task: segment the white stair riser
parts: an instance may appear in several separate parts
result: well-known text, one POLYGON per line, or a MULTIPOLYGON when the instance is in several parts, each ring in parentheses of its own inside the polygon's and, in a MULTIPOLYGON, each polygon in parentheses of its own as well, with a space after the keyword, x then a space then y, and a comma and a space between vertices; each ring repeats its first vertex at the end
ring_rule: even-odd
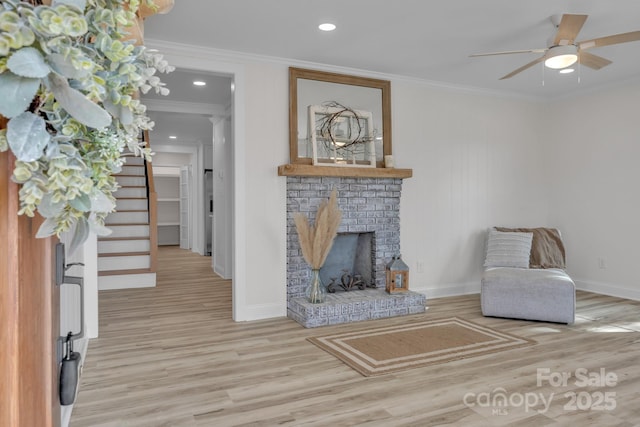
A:
POLYGON ((141 274, 132 274, 122 275, 100 276, 98 278, 98 290, 124 289, 132 288, 155 287, 156 285, 156 273, 145 273, 141 274))
POLYGON ((131 269, 150 268, 150 255, 139 255, 135 256, 131 255, 129 256, 123 256, 101 257, 98 258, 98 271, 126 270, 131 269))
POLYGON ((140 236, 149 237, 149 225, 112 225, 107 227, 112 230, 112 234, 107 237, 123 237, 140 236))
POLYGON ((133 252, 149 252, 150 248, 150 243, 148 239, 146 240, 129 240, 107 241, 98 241, 98 254, 112 253, 133 252))
POLYGON ((125 162, 126 163, 122 166, 139 165, 144 165, 144 160, 142 157, 132 156, 124 156, 125 162))
POLYGON ((146 210, 148 207, 148 203, 146 199, 116 199, 116 211, 127 210, 146 210))
POLYGON ((139 197, 146 198, 147 196, 146 188, 119 188, 113 193, 115 198, 124 197, 139 197))
POLYGON ((146 181, 145 177, 134 177, 122 176, 118 176, 117 181, 120 186, 146 186, 146 181))
POLYGON ((133 175, 144 176, 145 174, 145 167, 139 166, 125 166, 127 165, 123 166, 121 171, 120 174, 127 175, 133 175))
POLYGON ((105 222, 108 224, 117 224, 130 223, 134 224, 141 223, 148 223, 148 212, 130 212, 124 211, 122 212, 118 212, 110 213, 107 217, 105 222))

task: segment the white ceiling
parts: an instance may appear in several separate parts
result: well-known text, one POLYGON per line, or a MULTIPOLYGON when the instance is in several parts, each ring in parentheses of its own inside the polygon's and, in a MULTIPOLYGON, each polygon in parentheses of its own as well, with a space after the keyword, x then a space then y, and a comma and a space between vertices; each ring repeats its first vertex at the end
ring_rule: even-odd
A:
POLYGON ((168 112, 147 111, 148 116, 156 123, 150 134, 150 137, 152 146, 159 144, 196 144, 202 142, 207 143, 211 143, 212 139, 212 124, 207 115, 202 115, 168 112), (176 135, 176 139, 168 138, 176 135))
POLYGON ((299 0, 177 0, 171 13, 151 17, 145 21, 145 38, 154 39, 339 66, 417 78, 435 82, 545 99, 569 95, 601 86, 638 77, 640 69, 640 41, 589 50, 614 62, 598 72, 585 67, 572 74, 562 75, 547 69, 543 76, 542 65, 537 65, 508 80, 499 81, 500 77, 535 59, 540 54, 524 54, 469 58, 470 54, 496 51, 547 48, 547 39, 556 32, 548 17, 555 14, 572 13, 589 15, 577 41, 640 29, 640 1, 636 0, 481 0, 323 0, 319 1, 299 0), (318 23, 334 22, 338 28, 330 34, 317 30, 318 23))
POLYGON ((227 77, 188 70, 177 70, 168 74, 158 74, 162 81, 170 90, 170 94, 166 96, 159 95, 152 91, 142 96, 142 101, 149 107, 148 116, 156 123, 150 135, 152 145, 163 144, 184 144, 211 143, 213 135, 213 125, 210 119, 212 115, 203 111, 215 106, 222 111, 231 104, 231 78, 227 77), (206 87, 197 87, 192 84, 194 80, 206 81, 206 87), (161 111, 153 108, 159 104, 171 103, 163 107, 161 111), (198 114, 181 112, 188 110, 204 112, 198 114), (176 135, 176 139, 168 138, 176 135))

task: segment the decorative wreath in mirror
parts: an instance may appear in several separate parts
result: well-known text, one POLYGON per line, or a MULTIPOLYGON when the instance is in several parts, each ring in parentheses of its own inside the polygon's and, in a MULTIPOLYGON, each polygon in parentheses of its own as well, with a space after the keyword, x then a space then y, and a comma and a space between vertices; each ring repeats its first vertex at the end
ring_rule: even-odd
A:
POLYGON ((356 110, 334 101, 329 101, 319 105, 309 106, 309 120, 313 154, 313 164, 376 167, 375 142, 376 133, 373 126, 372 112, 356 110))

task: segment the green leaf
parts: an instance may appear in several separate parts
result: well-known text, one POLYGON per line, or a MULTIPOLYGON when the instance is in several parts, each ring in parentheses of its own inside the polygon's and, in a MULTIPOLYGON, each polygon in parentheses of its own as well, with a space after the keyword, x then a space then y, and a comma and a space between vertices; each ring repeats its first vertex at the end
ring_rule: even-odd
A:
POLYGON ((50 236, 54 234, 57 223, 55 218, 47 218, 41 225, 38 230, 36 234, 36 238, 45 238, 50 236))
POLYGON ((87 212, 91 210, 91 201, 88 195, 84 194, 80 194, 73 199, 69 200, 69 204, 74 208, 82 212, 87 212))
POLYGON ((41 53, 37 49, 30 47, 25 47, 15 52, 7 61, 7 66, 14 74, 25 77, 32 78, 44 78, 52 71, 45 61, 41 53))
POLYGON ((99 236, 105 237, 112 234, 112 230, 100 223, 96 220, 96 216, 93 212, 89 217, 88 224, 89 222, 90 231, 99 236))
POLYGON ((75 68, 72 63, 68 60, 62 55, 57 53, 54 53, 47 56, 46 59, 54 70, 60 74, 70 79, 80 79, 84 77, 89 73, 87 70, 75 68))
POLYGON ((96 212, 110 212, 116 207, 112 200, 107 197, 103 192, 96 188, 94 188, 91 193, 89 197, 91 201, 91 211, 96 212))
POLYGON ((84 11, 86 6, 86 0, 55 0, 52 2, 52 6, 55 6, 59 4, 64 4, 74 6, 78 8, 79 10, 84 11))
POLYGON ((86 219, 83 215, 82 217, 78 218, 72 240, 70 244, 70 254, 74 253, 76 249, 83 245, 89 235, 90 230, 86 219))
POLYGON ((104 107, 112 116, 116 118, 124 125, 131 125, 133 122, 133 114, 129 108, 120 104, 114 104, 108 99, 103 102, 104 107))
POLYGON ((44 195, 38 207, 38 211, 43 217, 48 218, 52 218, 60 214, 63 210, 65 205, 63 201, 53 202, 53 193, 49 192, 44 195))
POLYGON ((70 87, 68 82, 65 78, 51 72, 48 80, 50 85, 50 88, 59 104, 72 116, 81 123, 87 126, 99 129, 111 125, 111 117, 108 112, 95 103, 86 98, 81 92, 70 87))
POLYGON ((7 129, 7 137, 8 143, 13 153, 17 159, 26 162, 31 162, 39 159, 42 155, 44 149, 50 140, 50 136, 46 129, 45 121, 40 117, 30 112, 25 112, 13 118, 8 122, 7 129))
POLYGON ((8 118, 12 118, 27 110, 31 102, 35 96, 40 86, 40 79, 30 78, 18 76, 10 71, 6 71, 0 75, 0 114, 8 118))

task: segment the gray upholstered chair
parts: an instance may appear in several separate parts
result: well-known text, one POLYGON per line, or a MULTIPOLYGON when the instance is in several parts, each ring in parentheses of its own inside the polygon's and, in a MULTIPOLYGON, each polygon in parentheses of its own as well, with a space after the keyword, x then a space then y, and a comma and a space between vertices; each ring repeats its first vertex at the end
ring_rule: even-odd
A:
POLYGON ((565 271, 565 261, 564 248, 559 232, 554 229, 545 228, 525 229, 494 229, 489 230, 484 272, 481 283, 481 306, 483 315, 488 316, 554 322, 572 324, 575 319, 575 284, 565 271))

